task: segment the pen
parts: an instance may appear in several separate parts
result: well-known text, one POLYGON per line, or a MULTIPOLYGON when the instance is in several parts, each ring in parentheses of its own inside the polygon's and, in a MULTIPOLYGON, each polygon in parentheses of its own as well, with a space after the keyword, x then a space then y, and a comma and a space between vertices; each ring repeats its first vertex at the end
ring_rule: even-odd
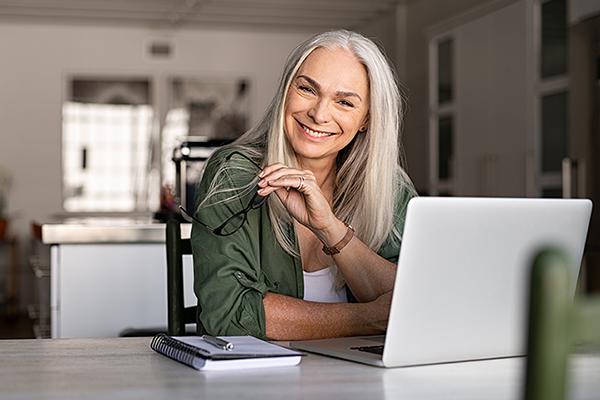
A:
POLYGON ((233 343, 227 341, 217 337, 208 335, 202 335, 200 338, 204 341, 212 345, 221 349, 229 351, 233 350, 234 346, 233 343))

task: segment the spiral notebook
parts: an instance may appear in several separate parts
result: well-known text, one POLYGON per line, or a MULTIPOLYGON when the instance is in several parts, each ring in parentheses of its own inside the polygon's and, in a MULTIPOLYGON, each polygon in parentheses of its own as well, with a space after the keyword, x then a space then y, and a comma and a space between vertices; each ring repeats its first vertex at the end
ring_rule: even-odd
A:
POLYGON ((162 333, 155 336, 152 340, 150 346, 153 350, 174 360, 198 370, 226 370, 246 368, 258 368, 291 366, 299 364, 304 353, 286 348, 251 336, 227 336, 221 337, 234 344, 234 350, 222 350, 206 342, 197 336, 170 336, 162 333))

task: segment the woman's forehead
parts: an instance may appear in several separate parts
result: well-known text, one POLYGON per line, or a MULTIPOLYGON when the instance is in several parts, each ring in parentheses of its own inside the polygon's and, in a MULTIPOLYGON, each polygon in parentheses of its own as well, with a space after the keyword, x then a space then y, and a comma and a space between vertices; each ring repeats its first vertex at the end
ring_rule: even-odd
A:
POLYGON ((296 77, 303 76, 307 76, 319 84, 336 91, 347 91, 358 92, 365 97, 368 93, 368 77, 366 69, 360 61, 350 50, 342 48, 332 48, 334 49, 320 47, 312 51, 303 62, 297 72, 296 77))

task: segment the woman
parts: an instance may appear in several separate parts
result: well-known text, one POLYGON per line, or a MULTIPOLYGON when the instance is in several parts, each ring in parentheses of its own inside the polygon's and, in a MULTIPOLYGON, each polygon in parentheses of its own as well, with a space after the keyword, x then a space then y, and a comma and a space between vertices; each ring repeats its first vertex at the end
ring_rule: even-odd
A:
POLYGON ((373 42, 354 32, 336 31, 317 35, 295 49, 288 60, 276 95, 261 122, 230 146, 219 150, 209 160, 198 191, 199 204, 196 209, 192 238, 195 267, 195 290, 199 303, 198 321, 201 330, 216 335, 250 335, 279 340, 292 340, 381 333, 386 327, 406 204, 415 193, 400 163, 399 138, 401 115, 401 98, 389 64, 373 42))

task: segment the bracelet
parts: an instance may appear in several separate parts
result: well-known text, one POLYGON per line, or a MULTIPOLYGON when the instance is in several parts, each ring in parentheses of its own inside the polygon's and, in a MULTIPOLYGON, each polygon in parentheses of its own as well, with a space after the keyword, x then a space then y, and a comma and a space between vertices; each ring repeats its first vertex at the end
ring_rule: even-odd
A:
POLYGON ((333 246, 329 247, 324 244, 322 250, 325 254, 329 255, 333 255, 337 254, 350 242, 354 235, 354 229, 351 225, 344 223, 348 228, 344 237, 338 243, 333 246))

